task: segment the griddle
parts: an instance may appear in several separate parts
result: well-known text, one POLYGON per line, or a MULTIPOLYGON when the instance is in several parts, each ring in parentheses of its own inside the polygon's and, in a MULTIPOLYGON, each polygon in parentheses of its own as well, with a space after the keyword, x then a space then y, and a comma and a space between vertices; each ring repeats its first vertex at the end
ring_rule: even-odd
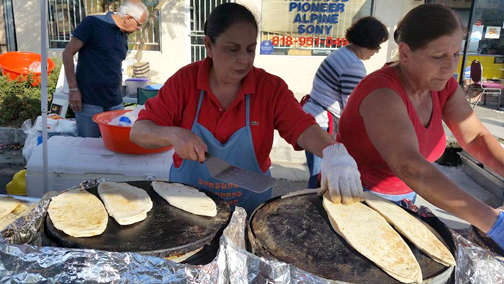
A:
POLYGON ((482 247, 486 249, 488 249, 502 256, 504 256, 504 250, 500 248, 498 244, 494 242, 491 238, 487 237, 486 234, 477 228, 471 225, 469 229, 469 240, 474 242, 482 247))
MULTIPOLYGON (((354 249, 341 237, 332 228, 322 204, 322 199, 316 194, 310 194, 285 199, 275 198, 259 206, 252 214, 248 224, 248 233, 250 245, 254 253, 260 256, 292 264, 297 267, 318 276, 328 279, 354 283, 400 283, 382 270, 354 249)), ((421 268, 424 279, 435 277, 440 278, 447 274, 446 279, 450 278, 451 269, 436 262, 418 249, 408 240, 403 238, 411 249, 421 268)), ((448 246, 451 252, 455 254, 455 248, 451 234, 444 224, 436 218, 420 218, 433 228, 448 246)))
MULTIPOLYGON (((48 245, 52 245, 70 248, 81 248, 120 252, 134 252, 161 257, 179 256, 203 248, 202 252, 208 252, 209 245, 215 249, 218 244, 218 238, 229 221, 230 217, 230 207, 226 202, 211 192, 203 191, 217 203, 217 215, 213 217, 200 216, 189 213, 172 206, 152 189, 149 181, 136 181, 127 183, 145 190, 150 195, 154 207, 148 212, 145 220, 131 225, 121 226, 113 218, 109 216, 107 227, 103 234, 93 237, 79 238, 70 236, 55 228, 48 214, 45 221, 44 236, 45 241, 48 245)), ((96 186, 86 190, 99 198, 96 186)))

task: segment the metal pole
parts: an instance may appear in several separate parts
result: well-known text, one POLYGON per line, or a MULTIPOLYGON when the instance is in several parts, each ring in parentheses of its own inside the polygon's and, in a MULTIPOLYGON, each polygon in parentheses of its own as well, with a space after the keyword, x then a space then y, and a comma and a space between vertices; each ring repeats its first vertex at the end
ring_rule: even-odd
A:
POLYGON ((44 193, 48 192, 48 158, 47 135, 47 105, 48 101, 47 90, 48 75, 47 72, 48 68, 47 63, 47 25, 46 8, 47 0, 40 0, 41 22, 41 89, 41 102, 42 124, 42 135, 43 157, 43 185, 44 193))
POLYGON ((467 51, 469 44, 470 39, 470 35, 472 28, 472 20, 477 0, 473 0, 471 4, 471 9, 468 22, 466 39, 463 51, 463 55, 461 68, 459 78, 459 84, 462 88, 463 87, 464 81, 463 77, 464 77, 466 61, 467 59, 467 51))

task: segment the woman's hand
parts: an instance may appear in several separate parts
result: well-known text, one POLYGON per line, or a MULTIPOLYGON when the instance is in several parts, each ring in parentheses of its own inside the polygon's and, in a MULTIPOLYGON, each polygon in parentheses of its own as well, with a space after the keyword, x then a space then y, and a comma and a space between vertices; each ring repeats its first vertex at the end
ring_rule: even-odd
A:
POLYGON ((172 138, 170 139, 177 155, 183 159, 188 160, 192 160, 202 162, 204 162, 205 158, 205 153, 208 149, 207 146, 200 137, 190 131, 186 129, 177 127, 173 129, 171 134, 172 138))
POLYGON ((208 150, 207 146, 200 137, 188 130, 180 127, 170 126, 161 126, 150 120, 137 120, 134 124, 130 132, 130 140, 141 147, 149 149, 152 149, 169 146, 173 146, 179 157, 186 160, 192 160, 202 162, 205 160, 205 154, 208 150))
POLYGON ((500 246, 500 248, 504 250, 504 211, 500 211, 499 216, 491 229, 488 233, 487 236, 491 238, 495 241, 494 242, 500 246))
POLYGON ((70 108, 74 111, 74 113, 80 112, 82 109, 82 103, 81 94, 80 90, 76 89, 76 90, 69 91, 69 104, 70 108))
POLYGON ((338 203, 349 204, 363 200, 363 189, 357 165, 355 161, 348 153, 344 145, 340 143, 335 143, 324 148, 323 153, 323 157, 321 165, 321 183, 322 191, 328 190, 332 202, 338 204, 338 203))

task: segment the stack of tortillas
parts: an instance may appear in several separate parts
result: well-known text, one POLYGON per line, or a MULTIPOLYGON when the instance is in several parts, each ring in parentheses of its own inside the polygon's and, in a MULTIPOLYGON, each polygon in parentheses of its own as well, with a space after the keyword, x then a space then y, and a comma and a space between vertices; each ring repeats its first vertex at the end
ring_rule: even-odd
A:
POLYGON ((18 218, 24 215, 24 213, 28 211, 29 206, 25 203, 17 199, 10 197, 0 197, 0 230, 2 230, 18 218))
POLYGON ((101 201, 94 195, 82 189, 74 189, 63 193, 57 196, 53 197, 48 209, 48 213, 55 228, 70 236, 77 237, 89 237, 102 234, 106 229, 108 221, 108 215, 101 201))
POLYGON ((373 262, 391 276, 400 281, 406 283, 421 283, 423 279, 420 267, 411 250, 401 237, 387 222, 382 216, 370 208, 359 202, 354 203, 349 205, 337 204, 332 203, 329 198, 328 193, 323 195, 323 205, 328 214, 330 222, 334 230, 340 235, 354 248, 360 253, 373 262))
POLYGON ((395 204, 370 192, 365 192, 365 202, 372 208, 380 214, 404 236, 409 240, 417 247, 432 258, 434 260, 446 266, 455 266, 456 262, 448 248, 432 233, 432 229, 427 228, 428 225, 422 222, 395 204))
POLYGON ((99 184, 98 189, 98 193, 104 204, 110 216, 114 218, 120 225, 129 225, 146 219, 147 213, 152 209, 153 204, 149 195, 143 189, 124 183, 119 183, 104 181, 99 184))
POLYGON ((198 215, 213 217, 217 215, 217 208, 214 201, 204 193, 194 188, 177 183, 169 183, 154 181, 151 185, 156 192, 171 205, 187 212, 198 215))

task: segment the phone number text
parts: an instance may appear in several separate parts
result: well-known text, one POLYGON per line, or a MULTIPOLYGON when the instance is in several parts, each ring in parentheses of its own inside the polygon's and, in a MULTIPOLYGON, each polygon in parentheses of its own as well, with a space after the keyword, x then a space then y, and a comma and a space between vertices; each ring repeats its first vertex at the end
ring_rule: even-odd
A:
POLYGON ((349 43, 347 39, 338 37, 336 38, 328 37, 324 38, 314 37, 304 37, 282 36, 275 36, 271 39, 273 46, 280 46, 278 47, 287 46, 291 46, 310 47, 314 46, 337 47, 348 45, 349 43))

